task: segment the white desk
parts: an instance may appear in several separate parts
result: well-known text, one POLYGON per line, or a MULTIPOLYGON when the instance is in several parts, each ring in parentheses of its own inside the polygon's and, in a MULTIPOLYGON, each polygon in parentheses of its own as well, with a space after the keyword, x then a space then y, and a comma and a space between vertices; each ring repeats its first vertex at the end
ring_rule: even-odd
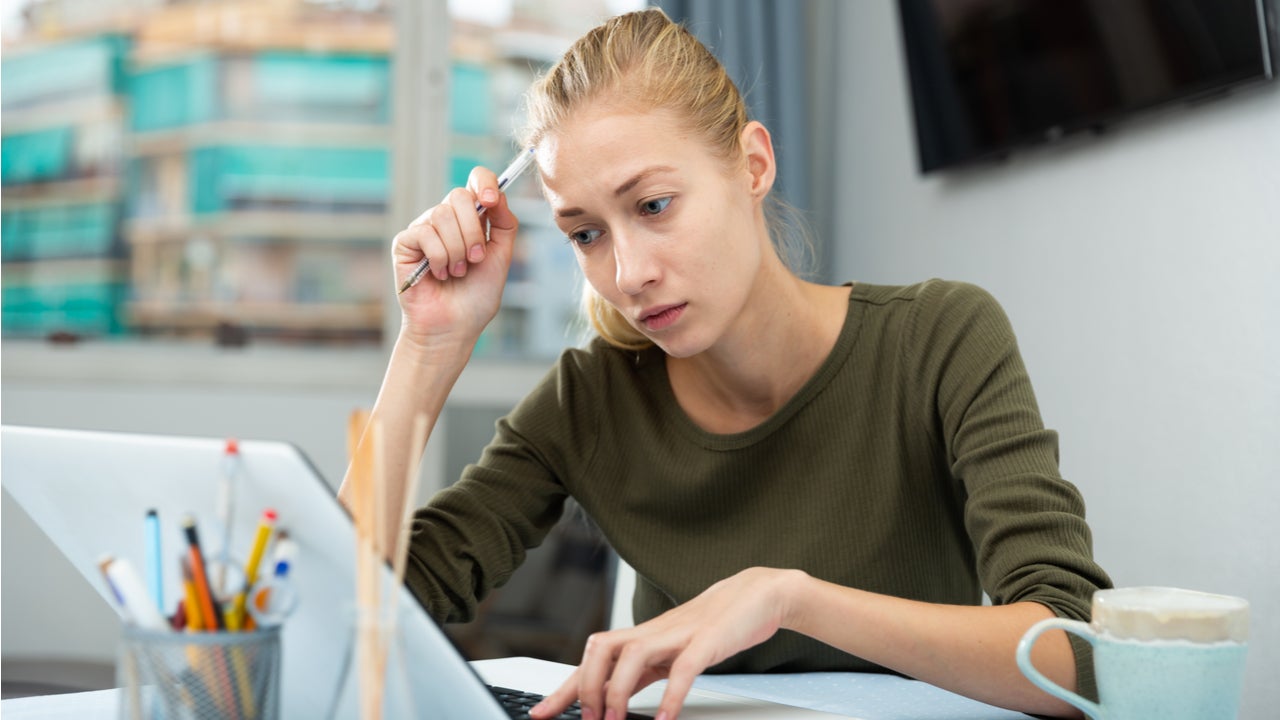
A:
MULTIPOLYGON (((809 673, 784 675, 742 675, 702 676, 696 685, 703 689, 758 698, 872 720, 1027 720, 1028 716, 992 707, 919 682, 888 675, 848 673, 809 673)), ((0 714, 6 720, 116 720, 119 697, 117 689, 95 692, 6 700, 0 703, 0 714)), ((509 687, 517 687, 545 694, 555 689, 572 670, 570 666, 525 658, 476 661, 473 666, 487 683, 509 687)), ((287 720, 288 702, 284 709, 287 720)))

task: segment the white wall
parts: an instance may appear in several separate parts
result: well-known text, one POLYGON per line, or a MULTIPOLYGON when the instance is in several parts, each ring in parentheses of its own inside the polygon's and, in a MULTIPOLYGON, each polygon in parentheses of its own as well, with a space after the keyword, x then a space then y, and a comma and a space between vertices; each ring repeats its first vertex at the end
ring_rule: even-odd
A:
POLYGON ((1270 86, 1132 123, 1100 137, 1020 154, 1004 165, 925 179, 916 173, 914 138, 894 2, 842 3, 839 21, 837 162, 845 167, 835 186, 838 236, 833 238, 836 278, 900 284, 934 276, 975 281, 994 293, 1011 316, 1048 425, 1060 431, 1063 473, 1085 493, 1098 558, 1118 585, 1163 584, 1241 595, 1253 604, 1252 639, 1243 718, 1275 717, 1280 698, 1280 522, 1280 172, 1280 87, 1270 86))

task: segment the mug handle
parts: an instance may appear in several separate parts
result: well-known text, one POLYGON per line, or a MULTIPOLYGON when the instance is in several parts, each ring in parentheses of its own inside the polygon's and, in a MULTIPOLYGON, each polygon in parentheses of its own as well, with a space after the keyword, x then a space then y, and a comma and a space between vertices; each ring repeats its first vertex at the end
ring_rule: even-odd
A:
POLYGON ((1050 618, 1038 622, 1028 629, 1020 641, 1016 653, 1016 660, 1019 668, 1026 677, 1039 688, 1053 696, 1076 707, 1095 720, 1102 720, 1102 707, 1098 704, 1088 700, 1076 693, 1067 690, 1050 680, 1033 665, 1030 655, 1032 647, 1042 633, 1057 628, 1076 635, 1093 645, 1096 643, 1096 636, 1088 623, 1061 618, 1050 618))

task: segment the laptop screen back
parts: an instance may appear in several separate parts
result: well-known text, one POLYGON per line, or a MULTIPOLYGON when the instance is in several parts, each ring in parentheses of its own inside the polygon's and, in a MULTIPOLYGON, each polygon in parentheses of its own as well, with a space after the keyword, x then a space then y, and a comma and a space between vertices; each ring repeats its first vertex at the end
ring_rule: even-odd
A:
MULTIPOLYGON (((196 517, 206 555, 218 553, 221 534, 215 509, 225 440, 4 426, 0 469, 4 487, 108 603, 115 607, 97 564, 103 555, 129 558, 136 568, 144 568, 144 515, 155 508, 160 520, 164 580, 165 613, 171 613, 181 593, 179 559, 187 548, 179 524, 186 513, 196 517)), ((283 717, 324 717, 331 706, 353 632, 355 539, 352 523, 330 487, 301 452, 287 442, 240 441, 243 471, 235 496, 230 548, 233 560, 244 562, 263 509, 274 508, 278 515, 277 528, 287 530, 299 549, 289 574, 299 595, 298 607, 284 624, 281 690, 283 717)), ((399 620, 406 668, 418 707, 430 707, 433 718, 503 720, 506 716, 456 649, 406 590, 401 588, 399 620)))

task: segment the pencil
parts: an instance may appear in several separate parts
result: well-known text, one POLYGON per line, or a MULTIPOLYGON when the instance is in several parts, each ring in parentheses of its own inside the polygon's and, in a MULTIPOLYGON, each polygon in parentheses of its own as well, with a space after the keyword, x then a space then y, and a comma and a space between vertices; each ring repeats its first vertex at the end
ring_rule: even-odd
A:
POLYGON ((191 569, 189 557, 183 557, 180 562, 182 567, 185 613, 187 621, 186 627, 188 631, 193 632, 203 631, 205 627, 194 579, 194 575, 191 569))
POLYGON ((197 593, 197 599, 200 605, 201 616, 207 630, 220 630, 225 629, 225 621, 217 605, 214 601, 209 584, 207 572, 199 542, 197 530, 193 516, 188 515, 183 518, 182 528, 187 540, 192 574, 197 593))
POLYGON ((253 618, 246 616, 246 603, 249 590, 257 580, 259 568, 277 518, 276 512, 269 508, 263 512, 245 570, 244 586, 235 596, 232 609, 228 617, 228 627, 233 630, 251 629, 253 618))

